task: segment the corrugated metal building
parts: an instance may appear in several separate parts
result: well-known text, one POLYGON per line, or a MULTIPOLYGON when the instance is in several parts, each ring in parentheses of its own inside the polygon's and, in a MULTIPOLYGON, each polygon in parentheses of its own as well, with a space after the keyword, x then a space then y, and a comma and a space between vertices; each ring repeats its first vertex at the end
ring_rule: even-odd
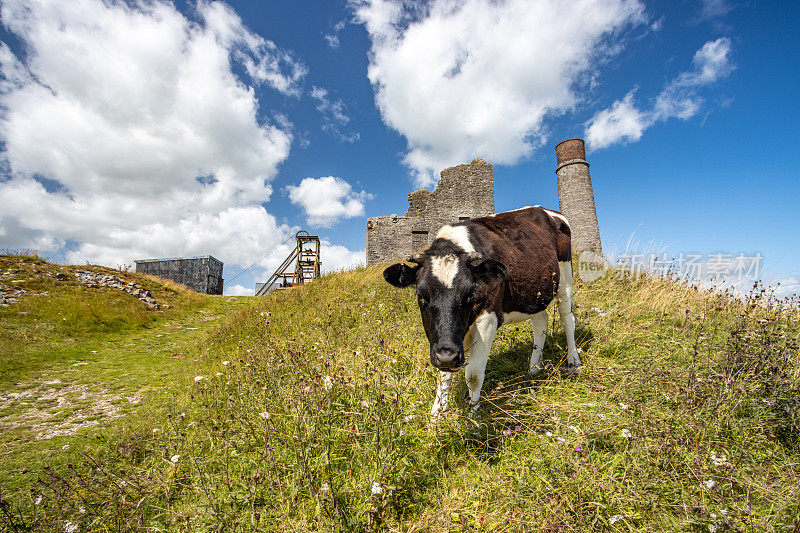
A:
POLYGON ((198 292, 209 294, 222 294, 223 288, 223 280, 222 275, 223 263, 212 256, 201 256, 203 257, 151 259, 135 261, 137 273, 153 275, 183 284, 198 292))

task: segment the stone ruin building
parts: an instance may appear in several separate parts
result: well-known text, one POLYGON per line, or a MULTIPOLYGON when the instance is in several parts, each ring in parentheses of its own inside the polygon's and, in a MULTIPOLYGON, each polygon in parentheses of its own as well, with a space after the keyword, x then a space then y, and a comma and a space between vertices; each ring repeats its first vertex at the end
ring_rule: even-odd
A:
POLYGON ((393 215, 389 216, 369 217, 367 223, 367 265, 403 258, 428 246, 441 226, 452 222, 494 214, 493 166, 479 158, 470 163, 448 168, 441 172, 441 178, 435 190, 417 190, 408 195, 409 208, 403 216, 393 215))
POLYGON ((222 275, 223 263, 212 256, 202 256, 203 257, 136 260, 136 272, 152 275, 171 280, 184 285, 200 293, 220 295, 223 291, 223 280, 222 275))
POLYGON ((591 251, 602 256, 602 250, 592 185, 589 170, 589 164, 585 158, 585 151, 584 140, 575 138, 563 141, 556 146, 557 164, 557 178, 559 198, 559 209, 569 221, 572 231, 572 248, 574 252, 591 251))
MULTIPOLYGON (((404 215, 370 217, 367 221, 367 265, 401 259, 424 249, 430 244, 441 225, 477 217, 486 216, 494 213, 493 166, 481 159, 475 159, 470 163, 449 168, 442 171, 440 180, 435 190, 418 190, 408 195, 409 208, 404 215)), ((573 252, 592 251, 602 255, 602 251, 593 193, 588 163, 585 158, 585 148, 583 139, 568 139, 556 145, 557 165, 556 169, 560 210, 570 222, 573 234, 573 252)), ((520 207, 537 204, 537 198, 520 199, 520 207)))

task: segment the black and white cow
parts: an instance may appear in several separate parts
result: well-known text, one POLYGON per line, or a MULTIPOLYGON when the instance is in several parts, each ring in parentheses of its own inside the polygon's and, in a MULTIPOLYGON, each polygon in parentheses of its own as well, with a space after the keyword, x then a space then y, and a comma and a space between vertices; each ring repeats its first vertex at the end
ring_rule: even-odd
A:
POLYGON ((534 206, 443 226, 425 251, 406 260, 414 266, 399 263, 386 268, 383 274, 387 282, 400 288, 416 284, 416 293, 426 334, 430 343, 430 361, 439 371, 439 384, 432 412, 434 420, 448 409, 449 389, 453 374, 465 363, 465 352, 471 352, 465 373, 470 399, 470 417, 476 413, 488 358, 497 329, 504 324, 532 320, 535 345, 530 360, 530 373, 535 375, 540 369, 548 322, 546 307, 555 298, 558 302, 558 309, 566 335, 568 347, 567 364, 573 366, 581 365, 574 338, 575 320, 572 311, 571 231, 567 219, 558 212, 534 206))

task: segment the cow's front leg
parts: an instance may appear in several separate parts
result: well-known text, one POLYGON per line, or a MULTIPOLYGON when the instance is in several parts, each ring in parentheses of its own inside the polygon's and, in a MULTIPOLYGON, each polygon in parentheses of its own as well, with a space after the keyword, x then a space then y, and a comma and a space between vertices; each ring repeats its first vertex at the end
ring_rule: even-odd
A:
POLYGON ((480 393, 484 382, 486 365, 491 348, 498 326, 497 314, 489 312, 483 312, 476 320, 473 327, 473 336, 469 362, 465 371, 465 378, 469 393, 469 406, 468 417, 474 418, 479 408, 480 393))
POLYGON ((439 420, 444 412, 448 411, 449 405, 449 395, 451 382, 453 377, 453 373, 440 371, 438 374, 438 384, 434 404, 431 413, 431 421, 434 422, 439 420))
POLYGON ((548 321, 548 315, 546 309, 534 315, 531 320, 533 329, 534 345, 530 360, 529 373, 532 376, 537 374, 543 369, 541 364, 543 349, 545 344, 548 321))

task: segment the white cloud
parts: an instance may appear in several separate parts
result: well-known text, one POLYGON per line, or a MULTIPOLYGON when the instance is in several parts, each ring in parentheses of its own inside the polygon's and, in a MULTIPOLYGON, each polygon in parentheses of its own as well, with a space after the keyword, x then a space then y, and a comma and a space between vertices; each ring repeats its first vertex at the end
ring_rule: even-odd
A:
POLYGON ((360 267, 365 265, 366 250, 352 251, 341 245, 334 245, 324 239, 321 242, 321 250, 322 272, 324 273, 360 267))
POLYGON ((620 32, 630 25, 645 22, 643 5, 637 0, 578 0, 571 3, 566 17, 563 1, 508 0, 502 3, 488 0, 434 0, 425 7, 400 0, 350 0, 359 22, 363 23, 372 41, 368 76, 375 90, 377 105, 386 124, 407 138, 408 146, 405 162, 415 172, 418 185, 432 185, 436 170, 480 156, 499 164, 512 164, 529 154, 546 139, 545 117, 570 110, 580 101, 576 89, 589 82, 601 62, 619 48, 620 32))
POLYGON ((601 149, 619 142, 633 142, 639 140, 646 129, 658 122, 673 118, 686 120, 696 115, 703 105, 703 99, 696 94, 696 89, 710 84, 728 75, 734 68, 730 58, 732 47, 730 38, 725 37, 705 43, 693 56, 693 70, 681 73, 674 79, 656 96, 654 104, 650 110, 644 111, 638 108, 633 101, 634 91, 629 92, 622 100, 615 101, 609 108, 599 111, 586 123, 585 137, 591 150, 601 149))
POLYGON ((323 130, 331 133, 341 141, 352 143, 361 137, 358 132, 348 133, 344 132, 350 119, 345 110, 345 105, 342 100, 330 100, 326 89, 314 86, 311 92, 310 96, 317 101, 316 108, 323 116, 323 130))
POLYGON ((291 202, 303 208, 306 214, 309 224, 316 226, 329 227, 340 220, 365 215, 364 202, 373 196, 363 191, 359 193, 353 191, 351 185, 339 177, 328 176, 326 177, 314 178, 308 177, 302 180, 299 185, 287 187, 291 202))
POLYGON ((241 285, 236 284, 231 286, 226 286, 224 292, 225 295, 234 296, 254 296, 255 292, 254 288, 248 288, 241 285))
MULTIPOLYGON (((0 242, 7 246, 34 247, 50 254, 62 254, 70 261, 130 265, 135 258, 213 254, 228 265, 245 265, 292 234, 294 229, 280 224, 261 206, 273 192, 269 184, 288 155, 292 138, 288 118, 260 107, 252 85, 264 85, 289 96, 299 94, 306 67, 271 42, 249 31, 234 11, 223 3, 199 1, 192 21, 165 1, 79 0, 5 0, 0 15, 3 25, 23 41, 27 55, 22 60, 0 42, 0 163, 5 177, 0 182, 0 242), (244 78, 233 73, 236 63, 243 67, 244 78), (271 113, 276 117, 272 125, 263 116, 271 113)), ((264 267, 275 267, 280 259, 267 258, 264 267)))
POLYGON ((598 112, 593 118, 586 132, 586 137, 591 147, 603 147, 618 141, 636 141, 640 139, 649 119, 633 104, 634 91, 630 91, 622 100, 617 101, 609 108, 598 112))
POLYGON ((327 44, 331 48, 337 48, 340 46, 340 42, 338 34, 345 27, 346 23, 345 21, 338 21, 332 30, 331 33, 325 34, 323 36, 327 44))
POLYGON ((732 10, 732 7, 727 0, 703 0, 700 15, 700 20, 708 20, 717 18, 725 15, 732 10))

